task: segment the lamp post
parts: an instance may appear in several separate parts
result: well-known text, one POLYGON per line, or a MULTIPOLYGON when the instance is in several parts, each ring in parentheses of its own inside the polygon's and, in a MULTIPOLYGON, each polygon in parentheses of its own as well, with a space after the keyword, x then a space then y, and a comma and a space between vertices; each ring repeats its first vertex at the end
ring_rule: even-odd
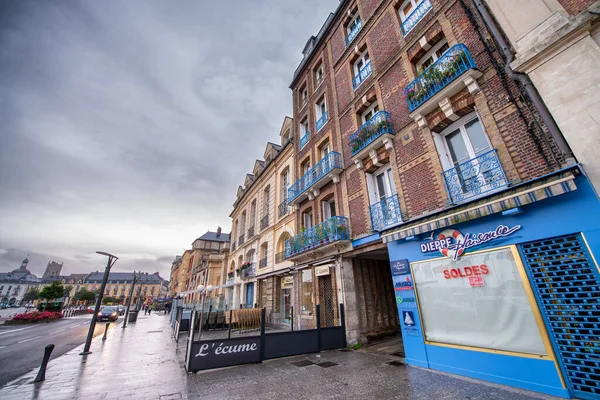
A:
POLYGON ((197 290, 202 298, 200 313, 199 330, 199 339, 197 340, 201 340, 202 336, 203 313, 204 307, 204 302, 207 294, 211 293, 214 289, 213 285, 209 285, 205 287, 202 284, 197 287, 197 290))
POLYGON ((130 310, 131 302, 133 295, 134 291, 134 287, 136 283, 141 277, 141 275, 137 276, 136 275, 135 271, 134 270, 132 284, 129 296, 126 309, 125 316, 122 328, 126 328, 127 324, 127 322, 130 310))
POLYGON ((97 254, 103 255, 108 257, 107 265, 104 274, 102 283, 100 288, 91 322, 83 352, 80 353, 80 355, 87 355, 92 353, 89 350, 90 348, 97 319, 106 285, 109 277, 110 270, 119 258, 107 252, 96 251, 97 254))

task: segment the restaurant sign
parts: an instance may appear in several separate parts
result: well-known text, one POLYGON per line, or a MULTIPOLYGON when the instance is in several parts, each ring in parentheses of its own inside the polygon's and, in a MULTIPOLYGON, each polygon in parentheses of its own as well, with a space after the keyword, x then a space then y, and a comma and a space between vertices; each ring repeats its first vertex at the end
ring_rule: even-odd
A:
POLYGON ((464 235, 459 231, 455 229, 445 229, 434 239, 430 241, 420 245, 421 251, 423 253, 438 251, 445 256, 456 260, 468 249, 499 238, 509 236, 521 228, 521 226, 517 225, 510 228, 501 224, 495 230, 481 233, 474 234, 468 233, 464 235))
POLYGON ((257 363, 261 361, 260 350, 260 335, 255 337, 239 338, 193 342, 191 350, 190 371, 196 371, 250 363, 257 363))

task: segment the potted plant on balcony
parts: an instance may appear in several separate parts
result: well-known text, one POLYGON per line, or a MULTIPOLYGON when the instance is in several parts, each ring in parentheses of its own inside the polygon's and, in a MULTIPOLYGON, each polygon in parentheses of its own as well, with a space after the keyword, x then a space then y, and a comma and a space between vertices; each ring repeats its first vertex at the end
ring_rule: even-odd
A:
POLYGON ((230 279, 234 278, 234 273, 232 270, 230 273, 229 271, 227 275, 228 279, 230 279))

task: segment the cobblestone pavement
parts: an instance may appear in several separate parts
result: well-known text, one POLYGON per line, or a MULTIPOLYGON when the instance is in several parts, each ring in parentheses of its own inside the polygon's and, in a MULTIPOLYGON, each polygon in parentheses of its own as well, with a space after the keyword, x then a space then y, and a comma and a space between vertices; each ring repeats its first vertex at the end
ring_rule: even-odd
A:
POLYGON ((0 398, 4 400, 40 399, 45 400, 76 399, 268 399, 421 399, 427 400, 456 399, 514 400, 555 399, 551 397, 413 367, 389 365, 390 361, 399 359, 393 357, 354 351, 333 351, 268 361, 263 363, 209 371, 188 375, 183 368, 185 336, 178 345, 172 340, 167 316, 157 314, 139 317, 137 323, 129 325, 126 329, 116 328, 111 330, 106 341, 96 338, 91 347, 93 354, 80 357, 81 346, 50 362, 44 383, 32 384, 37 371, 31 372, 0 389, 0 398))

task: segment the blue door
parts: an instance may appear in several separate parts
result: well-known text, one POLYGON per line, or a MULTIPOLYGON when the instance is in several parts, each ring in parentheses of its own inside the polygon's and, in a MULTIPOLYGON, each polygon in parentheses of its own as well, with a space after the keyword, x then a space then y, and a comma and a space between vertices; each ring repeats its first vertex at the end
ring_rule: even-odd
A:
POLYGON ((572 393, 577 398, 589 400, 600 400, 600 274, 580 234, 573 234, 565 236, 525 243, 519 246, 520 251, 541 312, 563 374, 572 393))
POLYGON ((253 308, 254 290, 254 283, 248 283, 246 286, 246 308, 253 308))

